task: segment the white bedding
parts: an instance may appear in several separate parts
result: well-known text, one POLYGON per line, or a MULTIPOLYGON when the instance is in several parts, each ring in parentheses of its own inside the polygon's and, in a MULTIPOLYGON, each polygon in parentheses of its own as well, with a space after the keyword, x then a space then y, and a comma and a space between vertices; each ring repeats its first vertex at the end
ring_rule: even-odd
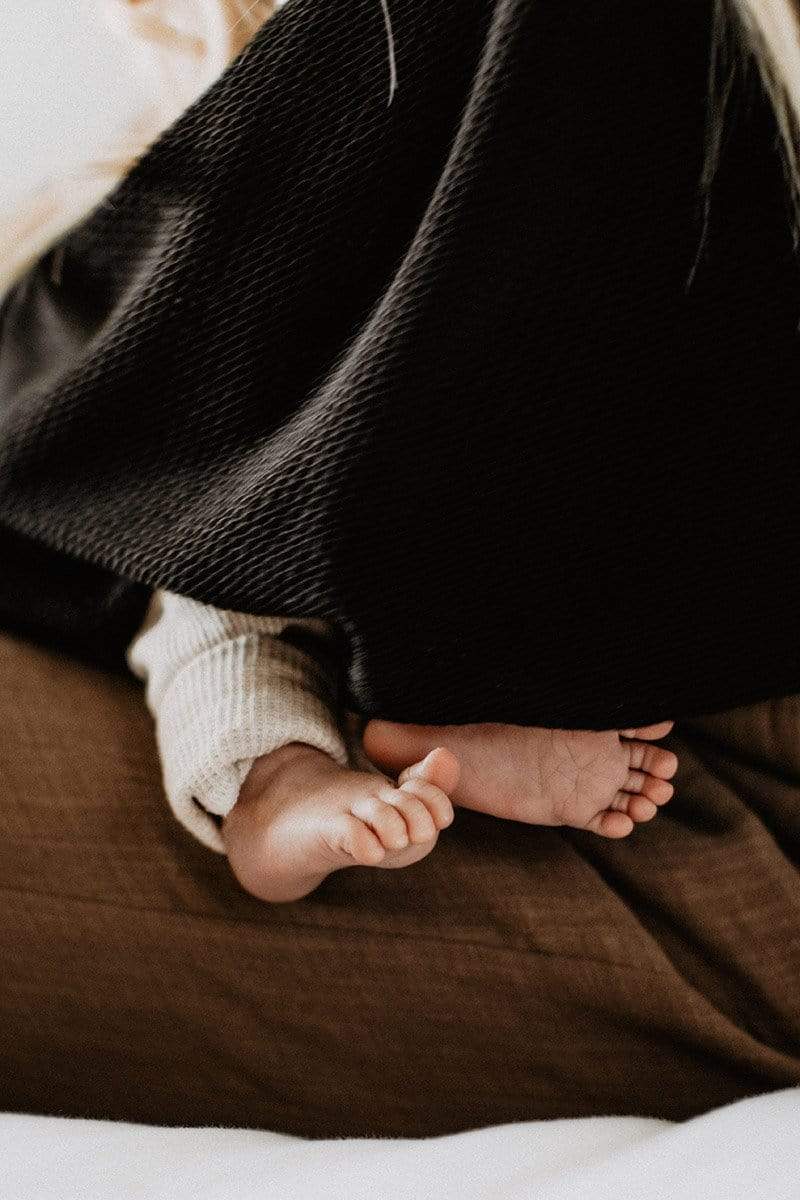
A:
POLYGON ((257 1197, 284 1200, 558 1200, 798 1200, 800 1196, 800 1087, 747 1099, 682 1124, 631 1117, 514 1123, 426 1139, 334 1139, 315 1141, 264 1131, 210 1128, 180 1129, 0 1113, 0 1194, 4 1200, 250 1200, 257 1197))

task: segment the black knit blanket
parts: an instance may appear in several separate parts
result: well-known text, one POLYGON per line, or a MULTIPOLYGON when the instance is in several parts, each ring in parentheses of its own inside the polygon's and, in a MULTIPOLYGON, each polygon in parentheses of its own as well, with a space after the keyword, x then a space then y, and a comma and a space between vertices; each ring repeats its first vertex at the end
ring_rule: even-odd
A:
POLYGON ((231 609, 329 618, 339 629, 349 703, 369 715, 427 722, 502 721, 599 729, 688 716, 800 690, 798 475, 800 456, 800 286, 774 118, 754 70, 742 71, 727 108, 721 157, 709 194, 702 193, 713 10, 710 0, 586 4, 486 0, 290 0, 219 80, 162 137, 112 195, 18 282, 3 304, 0 352, 0 518, 4 531, 0 619, 114 661, 156 586, 231 609))

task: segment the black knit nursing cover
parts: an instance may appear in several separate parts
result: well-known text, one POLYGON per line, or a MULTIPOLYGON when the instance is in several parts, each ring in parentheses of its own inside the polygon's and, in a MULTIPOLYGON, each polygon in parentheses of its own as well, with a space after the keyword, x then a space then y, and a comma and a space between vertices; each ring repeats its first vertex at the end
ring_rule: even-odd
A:
MULTIPOLYGON (((381 0, 290 0, 223 76, 173 127, 106 202, 17 285, 5 303, 0 368, 0 522, 21 538, 81 561, 135 598, 157 585, 233 610, 330 618, 340 632, 349 702, 368 714, 422 722, 501 721, 598 729, 718 709, 800 689, 800 340, 800 281, 773 116, 753 68, 735 93, 705 229, 701 189, 712 22, 711 1, 580 3, 574 0, 388 0, 391 38, 381 0)), ((106 647, 125 631, 99 600, 93 638, 106 647)), ((5 588, 14 593, 15 541, 8 534, 5 588)))

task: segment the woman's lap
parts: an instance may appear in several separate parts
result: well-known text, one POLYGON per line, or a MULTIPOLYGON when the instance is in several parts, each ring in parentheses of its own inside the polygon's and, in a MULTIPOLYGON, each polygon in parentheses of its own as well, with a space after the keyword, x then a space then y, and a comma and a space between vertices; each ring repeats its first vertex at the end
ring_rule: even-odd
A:
POLYGON ((258 1126, 306 1136, 423 1136, 525 1119, 622 1112, 681 1118, 745 1095, 800 1083, 800 696, 687 722, 668 740, 681 759, 674 801, 658 819, 623 842, 508 823, 461 810, 432 855, 404 871, 353 869, 332 876, 311 896, 293 905, 263 906, 238 890, 224 860, 194 843, 175 823, 162 796, 151 725, 138 683, 96 672, 22 641, 0 636, 2 815, 0 850, 0 1068, 5 1109, 164 1123, 258 1126))

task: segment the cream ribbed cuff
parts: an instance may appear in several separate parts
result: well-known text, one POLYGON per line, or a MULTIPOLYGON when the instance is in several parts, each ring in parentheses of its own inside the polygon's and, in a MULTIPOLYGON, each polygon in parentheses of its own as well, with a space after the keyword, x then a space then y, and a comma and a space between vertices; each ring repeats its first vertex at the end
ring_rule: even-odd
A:
POLYGON ((218 609, 169 592, 155 592, 142 627, 128 648, 127 662, 133 673, 146 682, 146 701, 154 717, 165 792, 173 813, 185 828, 211 849, 225 853, 219 827, 210 814, 225 816, 236 802, 240 787, 255 758, 292 741, 302 741, 330 754, 341 765, 348 766, 348 749, 335 715, 333 676, 322 660, 282 639, 298 628, 316 637, 322 650, 330 630, 324 621, 254 616, 218 609))

